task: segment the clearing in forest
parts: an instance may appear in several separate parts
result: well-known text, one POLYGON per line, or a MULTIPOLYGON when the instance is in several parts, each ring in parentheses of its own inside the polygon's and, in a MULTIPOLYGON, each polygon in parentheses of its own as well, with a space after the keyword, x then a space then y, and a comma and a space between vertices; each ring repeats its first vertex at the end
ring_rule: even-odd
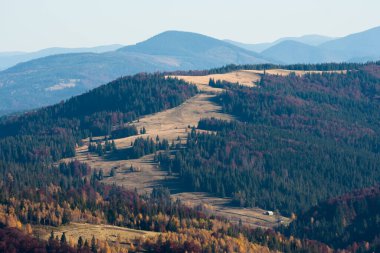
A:
MULTIPOLYGON (((249 87, 255 87, 260 80, 261 76, 264 72, 264 70, 240 70, 222 74, 216 74, 192 76, 188 75, 172 75, 167 77, 174 77, 196 85, 200 91, 209 92, 214 92, 214 93, 223 91, 223 89, 213 88, 208 85, 210 79, 218 80, 233 83, 238 83, 241 85, 249 87)), ((286 76, 293 73, 299 76, 312 73, 316 74, 329 73, 337 73, 344 74, 348 72, 346 70, 332 71, 309 71, 297 70, 275 69, 269 69, 265 71, 265 73, 271 75, 277 75, 286 76)))
MULTIPOLYGON (((181 200, 186 204, 190 206, 203 206, 209 211, 221 216, 226 217, 237 224, 240 220, 245 223, 257 227, 272 227, 278 225, 279 219, 284 222, 288 222, 288 218, 282 217, 268 216, 264 215, 265 210, 257 208, 240 208, 231 206, 231 198, 219 198, 206 193, 196 192, 183 192, 183 188, 180 184, 180 181, 176 175, 168 176, 167 172, 160 169, 158 164, 154 162, 154 154, 144 156, 138 159, 108 159, 88 152, 88 138, 82 147, 77 148, 75 159, 88 163, 93 169, 102 169, 106 176, 103 182, 110 184, 116 184, 132 190, 136 189, 141 194, 150 193, 153 188, 159 185, 163 185, 167 187, 174 193, 172 196, 181 200), (113 167, 116 173, 113 177, 108 176, 113 167), (130 170, 131 166, 136 170, 130 170)), ((201 118, 209 118, 213 117, 225 120, 230 120, 234 118, 230 115, 221 113, 221 107, 213 102, 213 98, 223 89, 218 89, 208 86, 208 82, 209 78, 218 78, 208 76, 202 83, 197 83, 200 88, 201 93, 188 100, 179 106, 168 110, 145 116, 131 123, 135 125, 138 129, 146 128, 146 134, 141 134, 125 138, 115 139, 115 143, 118 149, 122 149, 130 147, 132 142, 138 137, 149 137, 155 139, 157 135, 161 139, 168 139, 170 144, 173 140, 177 144, 180 140, 184 145, 188 133, 191 129, 189 127, 196 126, 201 118)), ((247 85, 253 85, 253 82, 258 80, 259 75, 245 71, 240 71, 238 76, 250 76, 249 82, 246 78, 247 85)), ((230 82, 239 82, 243 79, 229 79, 230 82)), ((230 73, 229 77, 238 75, 230 73)))
POLYGON ((235 71, 223 74, 215 74, 199 76, 195 76, 175 75, 169 77, 175 77, 196 85, 200 91, 210 91, 219 92, 223 90, 221 89, 213 88, 208 85, 210 79, 218 80, 233 83, 238 83, 243 86, 254 87, 256 83, 260 80, 260 75, 256 73, 244 70, 235 71))
POLYGON ((72 222, 68 225, 63 225, 58 227, 42 226, 33 226, 33 233, 37 238, 41 238, 48 241, 52 230, 54 234, 60 238, 60 237, 64 231, 67 241, 73 240, 76 244, 80 236, 85 240, 87 239, 90 244, 93 235, 97 239, 102 241, 113 242, 119 241, 124 244, 138 238, 146 239, 148 237, 153 237, 159 234, 155 232, 140 230, 128 229, 128 228, 109 225, 99 224, 99 225, 84 223, 78 223, 72 222))

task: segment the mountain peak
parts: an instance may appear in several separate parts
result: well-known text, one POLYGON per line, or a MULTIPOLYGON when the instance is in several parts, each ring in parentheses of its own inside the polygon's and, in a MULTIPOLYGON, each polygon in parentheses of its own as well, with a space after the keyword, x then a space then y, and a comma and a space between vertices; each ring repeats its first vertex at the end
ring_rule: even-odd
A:
POLYGON ((229 44, 211 37, 197 33, 180 31, 170 30, 156 35, 144 41, 131 46, 124 47, 119 50, 121 51, 128 52, 132 52, 167 55, 176 54, 183 54, 187 52, 200 52, 205 51, 214 47, 223 45, 224 46, 229 45, 229 44))
POLYGON ((305 35, 298 37, 288 37, 282 38, 273 42, 273 44, 277 44, 284 41, 293 41, 302 43, 308 45, 313 46, 317 46, 328 41, 330 41, 334 39, 334 38, 326 36, 315 34, 307 34, 309 35, 305 35))
MULTIPOLYGON (((256 53, 217 39, 197 33, 169 30, 154 36, 144 41, 131 46, 124 47, 118 50, 127 53, 132 53, 147 54, 161 57, 163 56, 167 56, 184 59, 198 59, 195 61, 207 63, 204 67, 209 66, 220 66, 233 63, 243 64, 254 63, 261 63, 268 62, 256 53)), ((200 65, 193 62, 192 65, 200 65)))
POLYGON ((368 57, 376 59, 380 59, 380 26, 378 26, 365 31, 349 35, 338 39, 323 43, 320 47, 325 49, 338 51, 349 60, 353 58, 364 57, 368 57))
POLYGON ((315 63, 324 61, 326 58, 325 52, 317 47, 305 44, 301 42, 290 40, 285 40, 263 51, 261 54, 269 58, 276 59, 281 59, 285 63, 295 64, 296 63, 315 63))

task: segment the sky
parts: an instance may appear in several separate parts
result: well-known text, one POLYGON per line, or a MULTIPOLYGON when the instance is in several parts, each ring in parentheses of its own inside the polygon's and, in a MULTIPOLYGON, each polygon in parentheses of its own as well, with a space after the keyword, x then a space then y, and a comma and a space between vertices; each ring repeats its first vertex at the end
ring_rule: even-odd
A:
POLYGON ((380 0, 285 0, 177 0, 96 0, 0 0, 0 52, 11 51, 31 51, 51 47, 87 47, 111 44, 120 44, 127 45, 134 44, 167 30, 176 30, 196 32, 220 39, 228 39, 248 43, 270 42, 282 37, 310 34, 319 34, 335 37, 339 37, 358 32, 380 25, 380 0))

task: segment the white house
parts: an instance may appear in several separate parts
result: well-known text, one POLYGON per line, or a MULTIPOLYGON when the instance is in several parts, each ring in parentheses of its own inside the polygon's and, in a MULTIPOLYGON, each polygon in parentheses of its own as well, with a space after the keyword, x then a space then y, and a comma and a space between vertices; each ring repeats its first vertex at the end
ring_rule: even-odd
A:
POLYGON ((272 211, 267 211, 266 210, 265 215, 273 216, 274 214, 274 212, 272 211))

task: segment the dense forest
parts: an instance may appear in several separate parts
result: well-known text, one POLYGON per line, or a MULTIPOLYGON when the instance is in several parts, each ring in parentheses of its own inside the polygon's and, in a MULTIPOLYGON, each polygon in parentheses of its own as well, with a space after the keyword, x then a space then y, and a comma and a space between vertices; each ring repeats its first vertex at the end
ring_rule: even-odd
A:
POLYGON ((353 251, 364 250, 366 247, 368 251, 375 252, 380 252, 380 186, 355 191, 336 198, 325 201, 303 213, 288 227, 284 229, 286 234, 296 236, 302 238, 307 238, 324 242, 336 248, 349 248, 353 251))
POLYGON ((285 214, 297 213, 308 208, 322 200, 348 192, 354 189, 375 185, 380 179, 380 99, 380 79, 376 76, 380 71, 380 67, 375 65, 341 75, 332 73, 318 74, 310 74, 300 77, 292 75, 286 77, 264 75, 258 88, 236 87, 230 86, 228 90, 216 98, 216 102, 221 104, 225 112, 233 114, 242 122, 226 122, 213 119, 204 119, 199 122, 198 129, 217 131, 216 134, 199 134, 194 131, 188 136, 187 148, 178 152, 172 162, 165 161, 162 165, 167 165, 171 171, 179 172, 184 184, 192 190, 213 192, 221 196, 232 196, 236 203, 242 206, 259 206, 267 209, 278 210, 285 214))

